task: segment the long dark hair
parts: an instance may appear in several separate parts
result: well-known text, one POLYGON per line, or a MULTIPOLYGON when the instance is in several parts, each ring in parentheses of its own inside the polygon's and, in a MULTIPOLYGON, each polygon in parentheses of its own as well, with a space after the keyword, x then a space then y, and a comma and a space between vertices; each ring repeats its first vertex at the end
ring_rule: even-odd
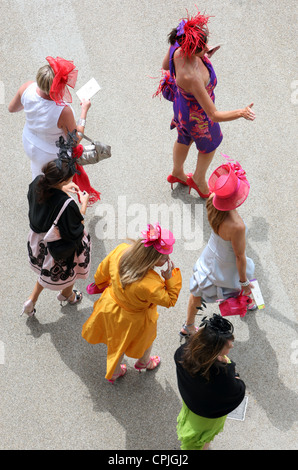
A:
POLYGON ((66 159, 64 160, 60 158, 49 162, 42 167, 42 171, 43 173, 40 177, 38 182, 36 186, 37 202, 41 204, 45 202, 53 193, 53 189, 59 184, 72 178, 73 174, 73 168, 69 165, 69 161, 66 159))
POLYGON ((200 326, 203 326, 198 331, 198 332, 191 336, 184 349, 181 365, 193 376, 199 373, 209 380, 210 376, 210 368, 215 364, 219 367, 225 364, 217 360, 218 357, 229 340, 234 340, 233 332, 234 328, 231 322, 224 318, 220 315, 214 314, 212 318, 208 319, 204 317, 200 326))

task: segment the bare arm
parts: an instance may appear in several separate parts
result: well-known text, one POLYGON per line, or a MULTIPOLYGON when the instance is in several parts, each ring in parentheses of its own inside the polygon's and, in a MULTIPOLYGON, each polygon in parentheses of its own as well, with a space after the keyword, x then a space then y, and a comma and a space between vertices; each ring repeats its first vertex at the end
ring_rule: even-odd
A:
MULTIPOLYGON (((245 226, 242 222, 242 224, 236 224, 232 232, 231 241, 232 247, 234 251, 236 258, 236 264, 239 276, 239 280, 244 283, 247 279, 246 272, 246 258, 245 251, 246 247, 245 230, 245 226)), ((250 285, 245 287, 242 287, 244 294, 249 295, 252 286, 250 285)))
POLYGON ((165 70, 169 70, 170 66, 169 68, 170 52, 170 48, 169 48, 167 53, 163 60, 162 64, 162 68, 165 70))
MULTIPOLYGON (((80 191, 79 186, 74 183, 71 180, 71 182, 63 186, 62 185, 62 190, 68 194, 71 193, 78 194, 80 198, 81 204, 81 206, 80 211, 82 215, 85 215, 90 195, 85 191, 84 192, 80 191)), ((83 219, 82 224, 84 224, 84 220, 83 219)))
MULTIPOLYGON (((69 106, 65 106, 62 112, 58 121, 57 126, 67 135, 68 132, 73 132, 74 129, 77 129, 78 132, 84 133, 85 125, 77 125, 75 121, 74 115, 71 108, 69 106)), ((83 100, 81 104, 81 113, 80 118, 86 121, 87 113, 91 106, 90 100, 87 101, 83 100)), ((78 136, 78 144, 80 141, 82 137, 78 136)))
MULTIPOLYGON (((184 81, 187 87, 194 96, 209 118, 214 122, 219 122, 230 121, 235 120, 240 118, 244 118, 248 120, 255 120, 255 113, 251 109, 253 103, 246 107, 230 111, 218 111, 214 103, 208 94, 206 90, 205 86, 201 77, 189 77, 185 76, 184 81)), ((184 88, 183 84, 180 85, 184 88)))
POLYGON ((22 95, 26 89, 33 81, 29 81, 25 83, 18 89, 18 90, 16 94, 9 104, 8 109, 9 112, 12 113, 18 112, 22 110, 23 110, 23 106, 21 102, 21 99, 22 95))

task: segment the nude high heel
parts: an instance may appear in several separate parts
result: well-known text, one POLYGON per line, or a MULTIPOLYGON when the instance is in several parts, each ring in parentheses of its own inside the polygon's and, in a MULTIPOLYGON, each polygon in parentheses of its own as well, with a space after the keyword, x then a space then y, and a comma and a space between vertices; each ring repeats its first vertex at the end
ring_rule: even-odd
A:
POLYGON ((30 317, 34 316, 35 312, 36 314, 36 309, 34 307, 35 304, 33 303, 31 299, 30 299, 26 301, 23 306, 23 309, 20 315, 21 316, 25 313, 30 317))
POLYGON ((63 302, 66 302, 70 304, 71 305, 73 305, 81 301, 83 296, 82 293, 74 289, 71 295, 68 297, 63 296, 61 292, 57 295, 57 300, 61 301, 60 302, 60 305, 64 307, 63 302), (69 300, 72 299, 74 300, 69 300), (73 297, 74 295, 74 299, 73 297))

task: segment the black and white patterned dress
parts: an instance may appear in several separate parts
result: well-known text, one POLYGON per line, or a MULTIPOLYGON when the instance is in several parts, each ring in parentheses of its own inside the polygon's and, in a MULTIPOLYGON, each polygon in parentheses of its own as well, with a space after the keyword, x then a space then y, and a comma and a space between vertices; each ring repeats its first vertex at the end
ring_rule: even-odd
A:
POLYGON ((57 224, 62 239, 68 241, 74 248, 74 253, 66 259, 54 259, 50 253, 47 243, 44 239, 45 235, 51 227, 64 203, 70 197, 64 192, 57 189, 53 189, 53 193, 49 199, 43 204, 39 204, 36 200, 36 185, 40 177, 39 175, 29 186, 28 196, 29 206, 29 215, 30 229, 27 244, 30 267, 38 274, 38 282, 44 287, 53 290, 61 290, 74 284, 77 279, 86 279, 89 275, 91 259, 91 243, 90 236, 84 228, 82 223, 83 217, 75 201, 71 200, 61 215, 57 224))

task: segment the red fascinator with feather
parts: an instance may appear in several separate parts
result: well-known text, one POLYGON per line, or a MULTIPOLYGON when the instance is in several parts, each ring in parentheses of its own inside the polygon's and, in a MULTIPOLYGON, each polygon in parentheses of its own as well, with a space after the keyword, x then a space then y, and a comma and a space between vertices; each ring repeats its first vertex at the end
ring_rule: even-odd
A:
POLYGON ((48 56, 46 59, 53 70, 55 75, 51 86, 50 93, 50 97, 57 103, 55 104, 61 105, 65 102, 70 103, 72 102, 72 98, 67 86, 74 88, 77 80, 78 71, 72 61, 69 61, 59 57, 55 58, 48 56))
POLYGON ((182 20, 179 24, 177 28, 177 36, 184 36, 182 39, 180 44, 182 53, 189 57, 196 52, 198 48, 203 49, 206 45, 208 37, 209 31, 208 26, 207 26, 210 16, 205 15, 198 12, 196 16, 192 17, 188 17, 182 20))

